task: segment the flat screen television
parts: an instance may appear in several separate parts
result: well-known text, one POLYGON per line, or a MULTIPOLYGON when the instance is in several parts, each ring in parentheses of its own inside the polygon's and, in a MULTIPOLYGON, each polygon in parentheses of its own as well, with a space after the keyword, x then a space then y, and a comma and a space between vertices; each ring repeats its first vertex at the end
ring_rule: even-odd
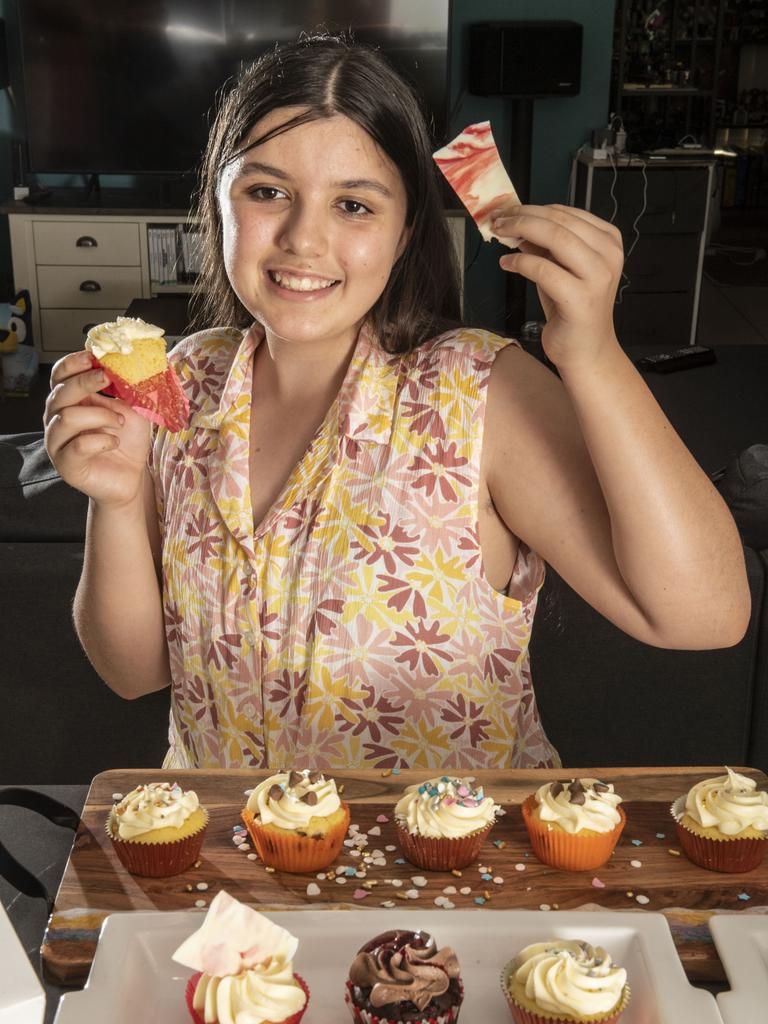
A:
POLYGON ((39 173, 190 175, 196 170, 209 128, 209 112, 223 83, 276 42, 295 38, 299 32, 324 26, 330 30, 352 29, 357 40, 378 46, 421 93, 434 122, 436 142, 444 141, 447 122, 450 0, 111 0, 18 0, 8 33, 16 21, 18 45, 17 62, 27 154, 27 171, 39 173))

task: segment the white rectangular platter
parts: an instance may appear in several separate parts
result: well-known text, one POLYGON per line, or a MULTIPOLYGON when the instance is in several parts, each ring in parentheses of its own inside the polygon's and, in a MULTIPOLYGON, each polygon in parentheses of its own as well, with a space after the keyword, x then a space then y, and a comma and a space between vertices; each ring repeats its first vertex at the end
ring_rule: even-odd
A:
POLYGON ((0 1024, 37 1024, 43 1020, 45 1008, 45 994, 4 907, 0 903, 0 1024))
POLYGON ((743 913, 736 914, 716 914, 709 920, 709 926, 730 985, 730 991, 721 993, 716 997, 725 1024, 764 1024, 768 1019, 768 915, 743 913))
MULTIPOLYGON (((467 1024, 510 1024, 511 1017, 499 982, 502 966, 524 945, 556 937, 580 939, 605 948, 616 962, 627 969, 632 998, 620 1024, 723 1024, 713 996, 690 985, 680 963, 665 917, 655 913, 579 912, 437 910, 416 914, 410 909, 404 922, 394 911, 298 911, 269 913, 268 917, 300 938, 294 969, 307 981, 312 997, 302 1024, 337 1024, 350 1018, 342 997, 348 968, 359 947, 379 933, 403 925, 432 933, 439 947, 451 945, 457 953, 466 992, 460 1018, 467 1024)), ((170 954, 201 922, 200 912, 117 912, 105 920, 88 983, 83 991, 63 996, 54 1024, 136 1024, 189 1024, 183 989, 192 972, 174 963, 170 954)))

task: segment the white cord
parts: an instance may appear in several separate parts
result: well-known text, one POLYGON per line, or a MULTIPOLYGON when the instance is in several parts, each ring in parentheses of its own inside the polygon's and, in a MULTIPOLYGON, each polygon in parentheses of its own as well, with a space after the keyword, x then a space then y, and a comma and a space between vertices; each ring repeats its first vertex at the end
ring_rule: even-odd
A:
MULTIPOLYGON (((646 162, 641 160, 643 183, 643 202, 641 210, 633 222, 632 227, 635 236, 624 260, 625 266, 628 261, 640 237, 640 233, 637 226, 647 208, 647 198, 648 182, 646 170, 646 162)), ((618 204, 614 190, 618 175, 617 165, 613 159, 613 154, 611 154, 611 161, 613 168, 613 176, 610 193, 614 206, 609 223, 613 224, 618 211, 618 204)), ((630 284, 630 280, 622 268, 621 277, 625 282, 620 286, 615 305, 621 305, 623 298, 623 293, 630 284)))

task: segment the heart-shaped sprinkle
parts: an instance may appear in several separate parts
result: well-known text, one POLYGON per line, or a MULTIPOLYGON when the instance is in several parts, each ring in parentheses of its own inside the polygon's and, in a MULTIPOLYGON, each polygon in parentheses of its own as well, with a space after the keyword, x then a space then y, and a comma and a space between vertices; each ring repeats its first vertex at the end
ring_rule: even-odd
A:
POLYGON ((318 896, 321 892, 321 888, 314 882, 312 882, 307 885, 306 894, 311 897, 318 896))

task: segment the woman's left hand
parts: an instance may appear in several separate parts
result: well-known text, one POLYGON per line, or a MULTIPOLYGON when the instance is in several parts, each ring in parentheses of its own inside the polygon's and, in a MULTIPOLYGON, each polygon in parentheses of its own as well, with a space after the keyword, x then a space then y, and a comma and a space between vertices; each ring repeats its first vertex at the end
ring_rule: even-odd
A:
POLYGON ((542 344, 547 357, 560 369, 591 362, 604 346, 616 344, 613 322, 614 301, 623 266, 623 246, 620 232, 614 226, 586 211, 558 204, 543 206, 523 205, 498 213, 493 223, 494 232, 500 240, 520 238, 519 251, 500 257, 500 267, 520 274, 535 284, 547 322, 542 334, 542 344))

